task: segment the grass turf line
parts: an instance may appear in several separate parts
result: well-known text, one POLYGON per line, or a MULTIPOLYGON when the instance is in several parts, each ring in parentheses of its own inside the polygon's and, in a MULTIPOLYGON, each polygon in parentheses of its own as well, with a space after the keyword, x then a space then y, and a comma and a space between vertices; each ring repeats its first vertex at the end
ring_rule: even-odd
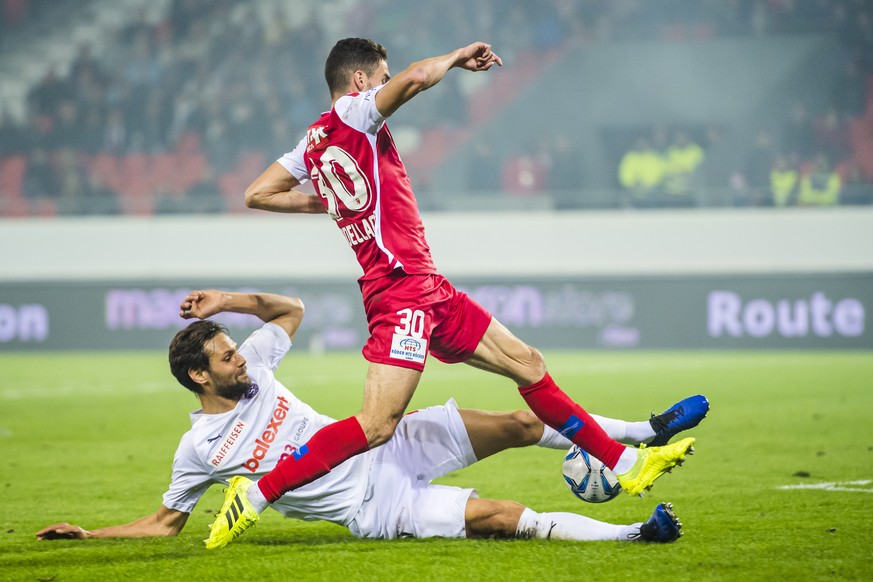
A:
MULTIPOLYGON (((155 510, 169 481, 172 455, 197 401, 170 377, 163 352, 123 354, 0 354, 0 429, 2 512, 0 523, 0 580, 189 579, 338 579, 375 580, 411 576, 421 579, 525 579, 576 580, 582 575, 637 580, 642 570, 652 579, 864 579, 873 569, 866 529, 873 511, 873 487, 858 486, 859 491, 779 490, 778 486, 873 479, 873 432, 869 427, 869 411, 873 405, 873 356, 869 353, 697 353, 547 353, 550 371, 562 387, 591 412, 634 420, 643 419, 691 393, 704 392, 712 402, 711 416, 695 431, 697 452, 685 466, 657 483, 652 494, 641 500, 622 496, 608 504, 586 505, 573 498, 560 477, 561 452, 535 448, 509 451, 440 480, 446 484, 477 487, 483 497, 514 499, 541 511, 571 511, 622 524, 645 519, 659 500, 673 500, 687 535, 668 546, 642 544, 456 540, 363 541, 333 524, 296 522, 269 511, 260 525, 223 551, 205 552, 201 541, 222 496, 215 486, 202 499, 178 538, 36 542, 34 532, 58 520, 94 528, 130 521, 155 510)), ((277 374, 289 388, 320 411, 339 418, 358 411, 365 366, 359 354, 333 354, 317 357, 291 352, 277 374)), ((411 407, 441 403, 453 395, 462 407, 510 410, 525 406, 509 381, 465 367, 430 362, 411 407)))

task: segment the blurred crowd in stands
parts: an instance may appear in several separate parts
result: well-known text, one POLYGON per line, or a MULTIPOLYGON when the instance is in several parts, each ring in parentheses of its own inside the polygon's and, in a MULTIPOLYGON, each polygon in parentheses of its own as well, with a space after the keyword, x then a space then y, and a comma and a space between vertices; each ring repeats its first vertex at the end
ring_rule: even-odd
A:
MULTIPOLYGON (((244 187, 272 160, 294 147, 308 124, 328 103, 321 63, 336 39, 327 35, 316 6, 309 15, 291 17, 292 3, 277 4, 265 16, 252 0, 171 0, 166 16, 154 22, 139 14, 117 32, 109 50, 98 56, 84 43, 67 71, 51 66, 28 94, 26 116, 19 120, 0 104, 0 216, 240 211, 244 187)), ((834 32, 847 46, 843 81, 835 87, 831 104, 823 111, 809 111, 800 95, 780 133, 765 131, 750 137, 749 161, 734 171, 727 184, 707 184, 702 174, 710 135, 681 128, 656 128, 635 138, 616 165, 616 189, 625 193, 622 204, 633 207, 698 206, 700 186, 723 187, 734 205, 821 205, 869 203, 873 169, 873 4, 866 0, 658 0, 483 0, 472 6, 462 0, 418 3, 399 0, 362 0, 348 4, 342 29, 389 43, 395 69, 412 59, 438 54, 476 38, 490 39, 506 61, 559 51, 571 44, 646 38, 676 41, 724 36, 786 35, 809 32, 834 32)), ((467 182, 471 191, 501 190, 511 196, 535 196, 578 188, 573 136, 562 136, 500 160, 486 142, 475 144, 476 169, 467 182)), ((450 79, 434 98, 417 103, 416 120, 422 133, 443 131, 447 125, 474 127, 473 103, 450 79)), ((3 0, 1 30, 51 16, 46 0, 3 0)), ((411 167, 424 176, 431 160, 425 159, 411 167)))
MULTIPOLYGON (((748 145, 746 159, 727 176, 726 184, 717 182, 709 171, 713 163, 708 160, 708 151, 720 138, 719 132, 711 128, 696 137, 686 129, 673 129, 671 138, 667 139, 668 131, 661 127, 642 133, 622 156, 617 166, 617 179, 622 192, 621 200, 616 206, 639 208, 715 206, 762 207, 858 205, 873 204, 873 160, 864 157, 873 152, 867 142, 873 140, 873 107, 867 116, 853 116, 830 106, 817 118, 810 120, 803 105, 795 102, 790 117, 804 122, 787 124, 779 136, 766 129, 759 130, 748 145)), ((871 83, 870 101, 873 106, 873 84, 871 83)))

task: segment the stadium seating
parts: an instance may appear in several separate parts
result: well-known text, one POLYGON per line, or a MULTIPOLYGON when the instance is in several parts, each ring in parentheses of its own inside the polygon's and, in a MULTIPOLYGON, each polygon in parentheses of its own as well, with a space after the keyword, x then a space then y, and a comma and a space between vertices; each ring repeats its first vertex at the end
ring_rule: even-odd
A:
POLYGON ((18 216, 26 216, 29 212, 29 206, 23 195, 23 183, 26 170, 26 158, 20 155, 0 159, 0 205, 0 215, 13 217, 18 216))
POLYGON ((225 200, 227 211, 232 212, 241 212, 246 210, 244 202, 244 193, 249 184, 262 172, 265 166, 265 156, 259 152, 254 152, 242 157, 234 169, 222 175, 219 179, 219 189, 225 200))
MULTIPOLYGON (((309 9, 288 13, 280 0, 246 0, 211 2, 203 0, 88 0, 61 6, 48 0, 30 0, 29 5, 41 10, 15 12, 17 27, 2 27, 6 42, 0 55, 0 102, 20 119, 23 132, 49 148, 56 147, 52 130, 60 126, 57 109, 30 116, 32 89, 47 81, 47 69, 56 68, 59 92, 71 92, 82 129, 88 113, 116 108, 124 114, 123 138, 111 142, 100 132, 85 137, 66 130, 65 138, 87 144, 88 169, 121 198, 124 210, 144 215, 155 211, 157 199, 173 200, 173 212, 200 211, 189 194, 213 184, 228 211, 241 212, 243 189, 289 139, 293 142, 325 94, 318 67, 272 78, 265 72, 277 62, 305 63, 328 49, 341 28, 339 15, 349 19, 372 10, 363 0, 328 3, 308 2, 309 9), (145 103, 157 100, 167 115, 148 118, 153 125, 143 128, 145 103), (79 60, 81 47, 91 46, 93 61, 79 60), (71 76, 84 68, 100 79, 71 76), (269 129, 285 124, 291 129, 271 135, 269 129), (241 40, 229 50, 228 35, 241 40)), ((485 0, 481 5, 484 36, 493 41, 506 62, 507 72, 464 77, 450 104, 415 110, 413 139, 396 141, 417 189, 426 199, 428 189, 462 191, 472 187, 465 171, 456 172, 457 182, 440 184, 441 165, 467 159, 477 137, 500 135, 493 153, 498 167, 509 164, 524 142, 532 142, 529 130, 495 130, 501 112, 521 103, 526 91, 566 59, 574 47, 644 41, 669 45, 713 42, 733 35, 750 37, 822 33, 851 44, 864 36, 851 26, 864 20, 851 13, 840 19, 820 18, 837 9, 820 2, 808 9, 802 4, 763 3, 768 28, 758 30, 738 2, 723 6, 703 2, 686 15, 687 2, 664 0, 655 11, 649 3, 591 3, 587 5, 550 0, 535 4, 519 3, 503 11, 499 0, 485 0), (461 106, 467 113, 443 124, 461 106)), ((421 15, 402 0, 384 0, 379 9, 393 14, 392 19, 369 18, 361 34, 384 40, 393 56, 411 52, 411 43, 424 47, 449 45, 469 41, 455 21, 464 13, 462 0, 446 0, 438 20, 421 27, 421 15), (414 41, 393 35, 398 27, 415 24, 423 38, 414 41)), ((52 215, 52 210, 30 204, 21 194, 28 152, 10 151, 15 161, 0 161, 4 170, 0 203, 1 216, 52 215)), ((847 121, 853 159, 867 180, 873 182, 873 105, 847 121)), ((596 196, 549 192, 556 206, 585 208, 596 196)), ((697 197, 704 204, 733 198, 711 194, 731 187, 724 178, 697 197)), ((84 205, 62 203, 55 213, 80 212, 84 205)), ((866 45, 849 45, 845 55, 863 55, 866 45)), ((861 76, 870 74, 869 57, 859 59, 861 76)), ((844 10, 864 10, 865 2, 850 2, 844 10)), ((533 116, 547 113, 532 111, 522 125, 534 125, 533 116)), ((606 190, 610 186, 598 183, 579 188, 606 190)), ((545 159, 555 154, 546 143, 541 153, 545 159)), ((596 155, 611 164, 608 152, 596 155)))

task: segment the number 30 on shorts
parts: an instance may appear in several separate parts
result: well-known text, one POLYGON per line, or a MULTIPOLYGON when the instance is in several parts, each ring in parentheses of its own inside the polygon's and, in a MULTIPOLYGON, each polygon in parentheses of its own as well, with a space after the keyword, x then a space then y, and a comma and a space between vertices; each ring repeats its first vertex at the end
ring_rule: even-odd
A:
POLYGON ((420 310, 414 310, 407 308, 396 312, 400 317, 400 325, 395 327, 395 333, 400 335, 409 336, 420 339, 423 335, 424 321, 424 312, 420 310))

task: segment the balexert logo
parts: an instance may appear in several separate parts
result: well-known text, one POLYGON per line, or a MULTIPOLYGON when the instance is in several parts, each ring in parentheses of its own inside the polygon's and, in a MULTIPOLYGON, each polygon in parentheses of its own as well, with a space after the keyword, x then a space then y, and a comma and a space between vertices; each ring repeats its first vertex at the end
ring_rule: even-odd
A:
POLYGON ((709 293, 707 304, 708 333, 712 337, 741 337, 745 335, 756 337, 765 337, 774 334, 784 337, 829 337, 835 334, 846 337, 862 336, 865 328, 865 310, 862 302, 854 298, 847 298, 834 302, 822 292, 814 292, 809 300, 803 299, 793 300, 781 299, 774 302, 758 298, 746 302, 735 292, 720 290, 709 293))
POLYGON ((272 413, 270 421, 260 438, 256 439, 256 445, 250 457, 242 466, 249 470, 250 472, 255 473, 259 467, 260 461, 264 459, 272 444, 276 438, 277 434, 287 415, 289 409, 287 400, 283 397, 279 395, 278 401, 272 413))

